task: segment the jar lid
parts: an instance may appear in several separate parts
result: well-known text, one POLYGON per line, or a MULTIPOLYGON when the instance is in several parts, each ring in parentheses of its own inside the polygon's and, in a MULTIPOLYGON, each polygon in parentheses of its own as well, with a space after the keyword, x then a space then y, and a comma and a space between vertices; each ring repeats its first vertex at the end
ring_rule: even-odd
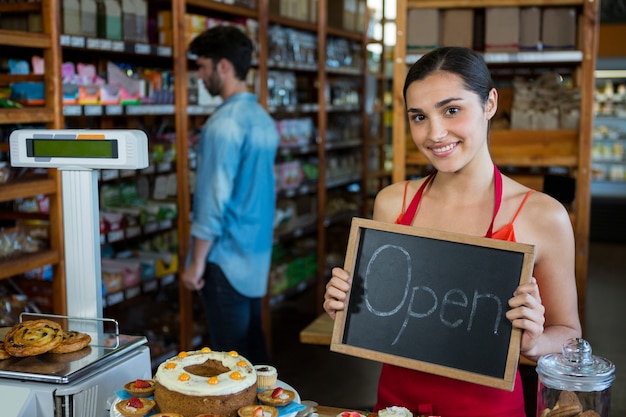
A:
POLYGON ((613 363, 606 359, 592 355, 591 344, 582 338, 571 338, 562 346, 562 354, 554 353, 542 356, 538 361, 536 370, 543 384, 547 387, 562 390, 589 392, 594 391, 602 391, 609 387, 615 378, 615 367, 613 363))

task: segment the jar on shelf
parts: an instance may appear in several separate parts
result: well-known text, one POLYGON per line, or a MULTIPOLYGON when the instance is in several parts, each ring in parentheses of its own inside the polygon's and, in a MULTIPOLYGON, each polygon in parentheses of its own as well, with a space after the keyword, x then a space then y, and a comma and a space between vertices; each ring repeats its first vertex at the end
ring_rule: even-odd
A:
POLYGON ((537 417, 546 417, 566 415, 580 415, 585 412, 584 416, 595 417, 609 417, 611 390, 611 385, 615 377, 615 367, 613 363, 606 359, 592 355, 591 345, 586 340, 579 338, 571 338, 563 345, 562 353, 554 353, 542 356, 538 361, 536 370, 539 378, 537 397, 537 417))

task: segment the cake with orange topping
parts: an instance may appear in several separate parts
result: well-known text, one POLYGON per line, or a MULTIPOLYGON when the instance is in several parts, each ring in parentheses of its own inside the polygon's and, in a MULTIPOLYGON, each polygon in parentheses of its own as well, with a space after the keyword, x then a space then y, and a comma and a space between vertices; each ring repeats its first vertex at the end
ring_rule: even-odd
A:
POLYGON ((227 417, 235 417, 239 408, 248 405, 255 404, 257 392, 257 376, 253 365, 245 358, 234 351, 226 352, 212 351, 206 347, 199 351, 182 352, 160 364, 154 377, 155 385, 154 398, 160 410, 166 410, 179 413, 186 417, 193 417, 205 413, 227 417))

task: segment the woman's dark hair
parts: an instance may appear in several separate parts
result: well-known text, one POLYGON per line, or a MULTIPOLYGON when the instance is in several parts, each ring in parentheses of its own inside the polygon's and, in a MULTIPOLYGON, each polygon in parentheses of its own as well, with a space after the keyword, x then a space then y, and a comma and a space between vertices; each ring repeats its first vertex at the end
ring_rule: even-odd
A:
POLYGON ((460 76, 466 89, 475 92, 484 104, 487 99, 490 91, 493 87, 493 83, 490 72, 482 56, 470 49, 461 47, 442 47, 429 52, 420 58, 417 62, 413 64, 406 76, 403 93, 406 103, 406 93, 409 86, 413 82, 422 80, 436 71, 445 71, 460 76))
POLYGON ((217 26, 202 33, 193 39, 189 46, 189 52, 199 57, 211 59, 216 64, 221 59, 225 59, 232 63, 237 78, 244 81, 251 66, 251 60, 253 48, 253 44, 249 37, 242 32, 239 28, 232 26, 217 26))

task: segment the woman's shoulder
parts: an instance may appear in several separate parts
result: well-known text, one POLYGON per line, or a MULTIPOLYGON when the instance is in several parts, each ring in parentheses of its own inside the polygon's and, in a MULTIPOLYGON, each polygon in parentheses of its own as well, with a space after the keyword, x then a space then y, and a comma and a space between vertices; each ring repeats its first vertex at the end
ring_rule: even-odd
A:
POLYGON ((400 213, 407 208, 424 179, 406 180, 393 183, 385 187, 378 192, 375 200, 374 213, 374 219, 382 221, 394 222, 400 213))

